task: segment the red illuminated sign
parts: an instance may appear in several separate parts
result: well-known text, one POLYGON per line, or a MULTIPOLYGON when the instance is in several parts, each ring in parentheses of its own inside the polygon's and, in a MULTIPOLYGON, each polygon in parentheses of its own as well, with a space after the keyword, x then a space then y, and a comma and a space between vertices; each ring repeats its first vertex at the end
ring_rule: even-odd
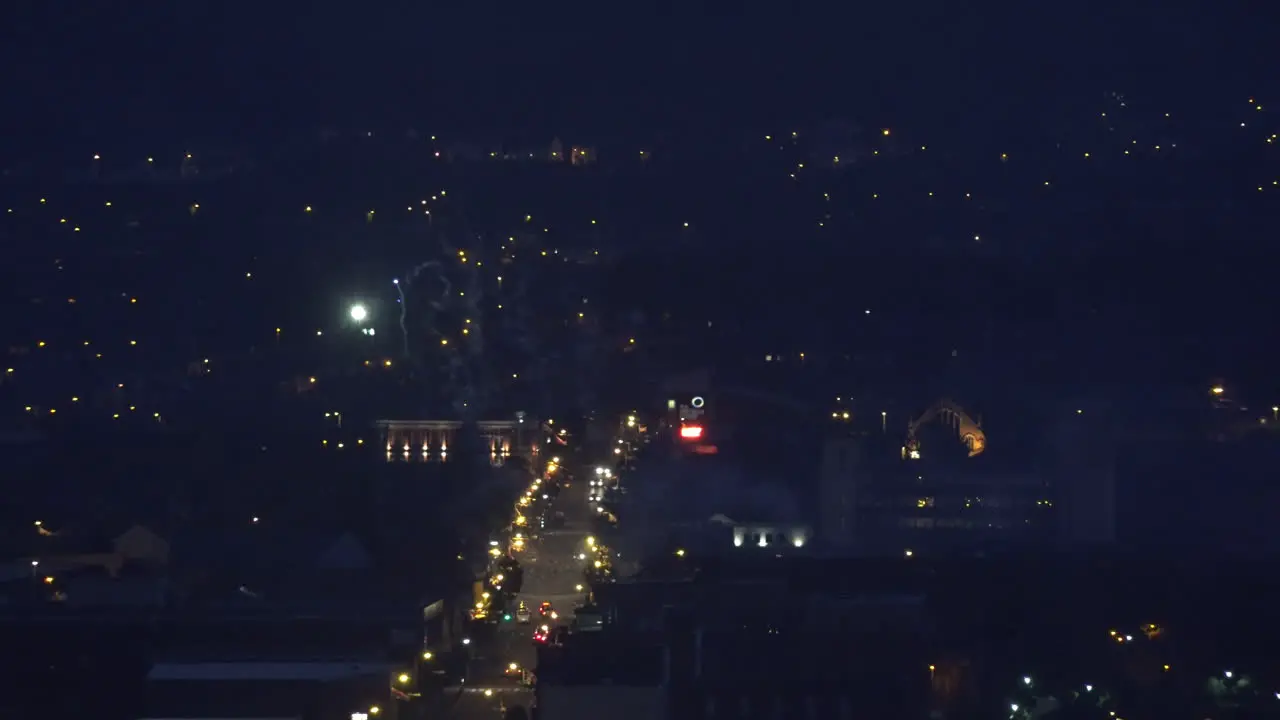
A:
POLYGON ((701 438, 703 434, 703 427, 695 425, 682 425, 680 429, 680 438, 687 440, 696 440, 701 438))

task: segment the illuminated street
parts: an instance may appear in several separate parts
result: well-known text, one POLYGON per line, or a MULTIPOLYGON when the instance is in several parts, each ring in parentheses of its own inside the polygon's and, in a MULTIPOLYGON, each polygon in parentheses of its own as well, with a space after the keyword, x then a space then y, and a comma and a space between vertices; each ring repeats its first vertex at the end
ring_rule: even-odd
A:
POLYGON ((590 485, 586 482, 574 482, 555 497, 541 498, 538 484, 530 487, 535 493, 527 505, 520 508, 530 526, 514 526, 510 549, 523 569, 523 585, 491 640, 476 642, 469 668, 469 678, 465 688, 453 688, 446 693, 453 717, 492 718, 504 707, 532 704, 532 690, 520 686, 521 671, 534 668, 536 663, 535 635, 544 625, 551 629, 572 622, 574 608, 585 599, 584 568, 594 560, 587 495, 590 485), (563 512, 563 527, 536 529, 538 515, 550 517, 563 512), (528 611, 527 623, 518 608, 522 601, 528 611), (544 615, 539 611, 543 603, 551 603, 550 610, 544 615))
POLYGON ((574 606, 584 602, 583 571, 587 561, 581 556, 586 553, 586 540, 589 536, 589 508, 586 501, 587 484, 576 482, 552 501, 548 511, 564 513, 565 523, 563 528, 540 530, 527 545, 520 558, 524 571, 524 583, 518 598, 533 612, 530 624, 504 623, 500 626, 500 637, 507 656, 522 667, 532 667, 534 660, 533 633, 540 625, 537 610, 542 603, 549 601, 558 618, 544 623, 553 627, 557 624, 568 624, 572 619, 574 606))

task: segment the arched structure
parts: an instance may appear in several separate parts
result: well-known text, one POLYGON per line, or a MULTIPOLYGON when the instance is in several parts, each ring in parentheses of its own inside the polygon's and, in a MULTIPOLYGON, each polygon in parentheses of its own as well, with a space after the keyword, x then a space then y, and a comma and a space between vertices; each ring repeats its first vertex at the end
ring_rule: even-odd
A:
POLYGON ((902 452, 903 459, 920 459, 920 442, 918 438, 918 431, 921 426, 936 419, 940 419, 957 431, 957 435, 969 451, 969 457, 974 457, 984 452, 986 444, 986 436, 979 422, 972 419, 958 404, 946 399, 941 399, 908 425, 907 436, 902 452))

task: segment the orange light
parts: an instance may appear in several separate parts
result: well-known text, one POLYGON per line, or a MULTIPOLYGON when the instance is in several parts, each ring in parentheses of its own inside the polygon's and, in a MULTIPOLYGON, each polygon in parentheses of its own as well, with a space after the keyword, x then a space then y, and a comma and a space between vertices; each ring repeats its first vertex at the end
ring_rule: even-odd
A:
POLYGON ((680 438, 692 440, 700 439, 703 434, 703 427, 694 425, 682 425, 680 429, 680 438))

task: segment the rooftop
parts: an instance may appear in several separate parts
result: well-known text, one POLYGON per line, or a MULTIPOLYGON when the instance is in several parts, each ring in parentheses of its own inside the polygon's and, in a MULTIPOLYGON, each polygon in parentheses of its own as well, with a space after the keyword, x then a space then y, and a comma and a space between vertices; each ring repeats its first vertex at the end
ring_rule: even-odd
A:
POLYGON ((665 648, 652 637, 619 632, 572 633, 562 647, 539 647, 537 670, 538 682, 556 685, 597 685, 601 684, 650 686, 660 684, 663 674, 665 648))
POLYGON ((263 663, 309 661, 313 662, 350 663, 386 661, 388 653, 388 627, 372 619, 349 620, 306 617, 257 616, 246 614, 239 616, 171 617, 155 624, 156 655, 163 661, 177 663, 193 663, 251 661, 263 663))
POLYGON ((760 627, 696 633, 691 630, 669 630, 660 637, 611 630, 570 635, 563 647, 545 648, 540 652, 537 671, 539 682, 557 685, 658 685, 665 680, 674 686, 744 692, 744 688, 783 686, 827 693, 850 687, 851 670, 867 679, 867 686, 892 687, 913 682, 925 690, 928 680, 926 651, 922 645, 903 641, 902 635, 892 632, 870 633, 829 628, 818 631, 779 631, 760 627))

